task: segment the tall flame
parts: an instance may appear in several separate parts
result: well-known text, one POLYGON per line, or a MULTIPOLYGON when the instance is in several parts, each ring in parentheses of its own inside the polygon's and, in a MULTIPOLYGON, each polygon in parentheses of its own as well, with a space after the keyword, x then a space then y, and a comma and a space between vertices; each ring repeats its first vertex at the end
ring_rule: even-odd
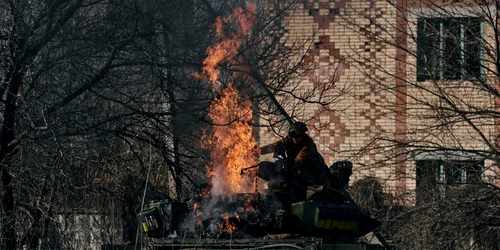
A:
POLYGON ((243 168, 256 164, 257 143, 253 135, 251 102, 240 97, 238 91, 230 84, 220 92, 220 97, 214 100, 210 107, 209 117, 215 124, 211 134, 207 139, 206 146, 210 147, 212 183, 212 194, 218 195, 231 194, 246 192, 251 192, 253 188, 253 182, 248 178, 240 173, 243 168))
MULTIPOLYGON (((211 162, 207 169, 212 181, 211 193, 215 195, 229 195, 253 191, 253 181, 240 173, 243 168, 256 164, 257 143, 253 136, 253 129, 251 125, 253 121, 251 102, 246 98, 242 98, 233 84, 229 83, 224 89, 220 90, 218 97, 214 99, 210 107, 209 118, 213 121, 214 125, 203 146, 210 149, 211 162)), ((216 83, 220 76, 219 64, 225 61, 233 62, 240 49, 240 45, 244 39, 251 35, 251 30, 255 16, 255 4, 248 3, 244 9, 240 7, 235 10, 234 15, 230 16, 223 20, 219 18, 216 19, 215 30, 220 42, 207 49, 207 56, 203 63, 202 71, 208 77, 208 81, 215 87, 216 83), (223 22, 236 22, 240 31, 240 35, 232 32, 227 36, 224 35, 223 22)))
POLYGON ((208 77, 209 82, 214 86, 220 75, 220 70, 218 67, 222 61, 226 60, 231 62, 236 55, 238 54, 241 42, 251 36, 251 31, 254 25, 256 16, 255 14, 256 8, 255 3, 246 3, 245 8, 239 7, 235 9, 234 14, 223 20, 219 17, 217 17, 214 25, 215 27, 215 34, 217 38, 221 39, 221 41, 213 46, 207 49, 207 56, 203 62, 202 70, 208 77), (227 36, 224 35, 223 22, 235 22, 238 26, 241 34, 231 33, 227 36))

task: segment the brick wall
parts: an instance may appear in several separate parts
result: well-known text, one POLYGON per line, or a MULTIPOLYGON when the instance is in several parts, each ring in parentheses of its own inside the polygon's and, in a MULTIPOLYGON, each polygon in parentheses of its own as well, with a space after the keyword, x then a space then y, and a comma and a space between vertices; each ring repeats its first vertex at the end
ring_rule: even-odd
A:
MULTIPOLYGON (((305 105, 297 117, 307 122, 310 133, 329 166, 339 160, 352 160, 355 168, 352 180, 366 176, 376 176, 387 181, 388 186, 395 186, 394 166, 389 165, 384 168, 372 168, 373 163, 381 159, 378 154, 358 155, 353 154, 378 136, 384 133, 395 135, 395 113, 387 109, 385 103, 390 103, 390 107, 394 107, 395 99, 392 93, 381 91, 375 86, 377 81, 393 82, 396 63, 395 58, 396 50, 379 41, 392 33, 383 32, 375 23, 395 22, 396 14, 385 1, 354 1, 348 0, 332 1, 313 0, 299 2, 290 18, 289 40, 312 39, 312 49, 305 55, 302 88, 307 89, 324 82, 335 81, 336 85, 332 92, 343 92, 340 98, 327 111, 319 105, 305 105), (375 65, 379 65, 390 73, 376 69, 375 65), (369 22, 370 18, 376 22, 369 22)), ((267 144, 277 138, 268 135, 268 131, 261 131, 261 145, 267 144)))
MULTIPOLYGON (((403 194, 415 189, 415 162, 395 150, 386 150, 383 142, 379 142, 377 150, 373 150, 368 153, 356 154, 374 139, 381 137, 401 141, 417 139, 425 134, 436 135, 430 140, 440 140, 454 146, 459 141, 468 148, 477 149, 485 149, 485 144, 473 137, 473 133, 468 126, 455 126, 453 138, 441 131, 430 131, 433 120, 422 120, 426 115, 422 109, 416 100, 407 96, 431 98, 414 86, 416 79, 416 58, 409 55, 382 41, 396 41, 416 54, 416 43, 406 36, 405 29, 398 32, 397 27, 407 29, 410 34, 416 34, 416 15, 412 13, 398 13, 387 1, 319 0, 305 0, 298 3, 289 17, 288 38, 292 41, 311 39, 311 50, 305 54, 301 83, 301 89, 306 91, 319 84, 335 80, 336 84, 332 91, 343 91, 341 97, 327 109, 317 105, 304 105, 298 110, 294 110, 293 114, 307 123, 313 138, 328 165, 341 160, 351 160, 354 164, 354 172, 351 181, 368 176, 374 176, 380 179, 387 189, 403 194), (425 127, 424 133, 406 134, 425 127), (398 87, 399 92, 379 87, 398 87)), ((471 92, 471 88, 456 88, 454 91, 465 100, 476 103, 480 102, 486 107, 493 105, 493 99, 485 101, 480 91, 471 92)), ((260 130, 260 144, 264 145, 280 139, 268 131, 260 130)), ((489 136, 496 136, 489 120, 481 129, 489 136)))

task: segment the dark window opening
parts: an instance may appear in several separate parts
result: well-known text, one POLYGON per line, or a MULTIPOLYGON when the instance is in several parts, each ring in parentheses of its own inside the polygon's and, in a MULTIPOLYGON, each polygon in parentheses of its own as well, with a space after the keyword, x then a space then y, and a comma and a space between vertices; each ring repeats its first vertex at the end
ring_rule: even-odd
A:
POLYGON ((456 161, 434 160, 420 160, 416 162, 416 194, 417 204, 423 204, 446 198, 446 193, 449 187, 458 186, 466 184, 480 183, 483 179, 484 161, 456 161))
POLYGON ((436 80, 481 80, 481 53, 482 19, 477 17, 465 17, 463 18, 419 18, 417 28, 417 81, 436 80))

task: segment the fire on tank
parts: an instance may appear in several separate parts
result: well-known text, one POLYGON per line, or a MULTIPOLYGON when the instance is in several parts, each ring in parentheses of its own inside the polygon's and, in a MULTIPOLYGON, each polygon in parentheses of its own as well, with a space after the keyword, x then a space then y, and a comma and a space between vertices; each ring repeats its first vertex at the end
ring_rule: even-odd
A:
POLYGON ((150 202, 138 216, 142 231, 152 238, 175 238, 180 236, 188 238, 221 239, 237 239, 260 238, 282 239, 304 237, 318 237, 335 241, 352 241, 372 231, 381 225, 381 222, 364 215, 345 189, 352 171, 352 163, 348 161, 336 162, 330 167, 330 171, 333 185, 325 189, 311 187, 307 189, 304 200, 297 200, 297 189, 288 179, 292 178, 284 174, 287 165, 279 160, 275 162, 263 162, 250 168, 257 169, 256 174, 261 178, 268 181, 268 188, 262 192, 242 193, 230 196, 210 194, 210 185, 206 186, 204 192, 188 200, 180 201, 167 200, 150 202))

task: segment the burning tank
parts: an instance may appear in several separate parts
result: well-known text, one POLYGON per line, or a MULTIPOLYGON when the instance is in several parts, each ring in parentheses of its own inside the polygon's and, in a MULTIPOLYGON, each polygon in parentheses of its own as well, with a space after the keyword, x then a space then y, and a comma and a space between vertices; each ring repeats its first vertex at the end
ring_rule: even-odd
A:
POLYGON ((260 192, 238 193, 231 195, 215 195, 210 193, 211 185, 206 185, 203 193, 184 201, 167 200, 150 202, 138 216, 143 231, 150 239, 150 246, 154 249, 258 249, 262 248, 283 249, 297 248, 314 249, 385 249, 379 245, 360 244, 358 238, 372 231, 382 224, 362 213, 345 189, 352 171, 352 163, 348 161, 336 162, 330 168, 333 185, 327 189, 308 188, 305 200, 296 200, 293 182, 283 173, 286 164, 279 160, 273 163, 265 162, 242 170, 258 169, 255 174, 268 182, 268 188, 260 192))

